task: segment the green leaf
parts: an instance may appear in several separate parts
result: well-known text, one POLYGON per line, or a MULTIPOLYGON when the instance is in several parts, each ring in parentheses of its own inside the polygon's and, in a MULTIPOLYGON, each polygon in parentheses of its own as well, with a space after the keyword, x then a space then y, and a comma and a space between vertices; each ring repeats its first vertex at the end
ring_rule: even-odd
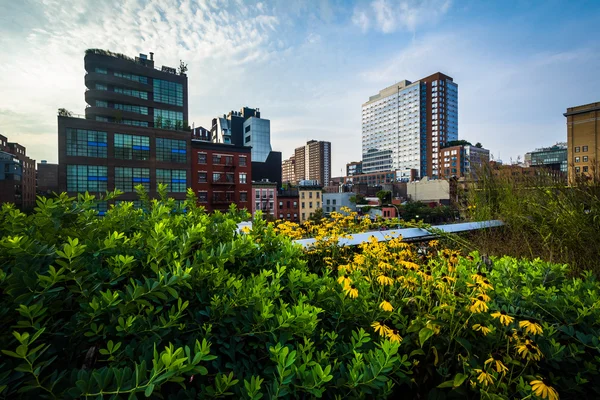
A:
POLYGON ((144 393, 145 395, 145 397, 150 397, 154 389, 154 384, 149 384, 146 388, 144 393))
POLYGON ((433 330, 430 329, 426 327, 424 328, 422 328, 419 332, 419 338, 420 346, 423 347, 424 343, 434 334, 433 330))
POLYGON ((447 388, 452 387, 454 386, 454 382, 453 380, 449 380, 447 381, 446 381, 437 386, 437 388, 447 388))
POLYGON ((461 386, 466 379, 469 376, 461 373, 457 373, 454 378, 453 382, 453 386, 456 387, 457 387, 461 386))

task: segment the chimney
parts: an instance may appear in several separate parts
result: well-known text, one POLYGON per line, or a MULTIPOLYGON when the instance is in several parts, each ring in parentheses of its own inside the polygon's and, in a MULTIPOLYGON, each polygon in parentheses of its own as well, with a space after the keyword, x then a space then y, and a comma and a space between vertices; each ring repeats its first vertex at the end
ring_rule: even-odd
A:
POLYGON ((153 52, 149 52, 150 56, 150 60, 153 61, 153 57, 154 53, 153 52))

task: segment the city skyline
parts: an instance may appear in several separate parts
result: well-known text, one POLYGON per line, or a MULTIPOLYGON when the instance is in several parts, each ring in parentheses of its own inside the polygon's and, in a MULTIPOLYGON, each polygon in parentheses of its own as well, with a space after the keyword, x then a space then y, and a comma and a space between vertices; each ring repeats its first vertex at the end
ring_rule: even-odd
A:
POLYGON ((56 109, 64 107, 80 115, 85 111, 82 55, 87 48, 101 48, 126 54, 153 53, 160 63, 176 67, 181 59, 189 66, 190 122, 207 127, 212 117, 241 106, 260 107, 271 121, 272 147, 288 159, 299 145, 313 139, 332 142, 332 176, 338 176, 348 162, 361 159, 360 108, 366 97, 398 81, 443 71, 460 83, 459 110, 459 138, 481 143, 506 162, 533 149, 566 140, 563 112, 569 106, 594 102, 600 84, 594 73, 600 65, 599 46, 594 40, 600 8, 593 2, 548 2, 541 4, 514 2, 481 5, 477 2, 375 0, 351 3, 335 1, 306 5, 299 2, 259 2, 246 5, 241 2, 150 2, 125 1, 119 8, 108 2, 99 6, 89 1, 74 5, 29 1, 0 5, 0 47, 6 56, 0 66, 0 87, 4 88, 0 104, 0 133, 26 146, 31 158, 57 162, 56 109))

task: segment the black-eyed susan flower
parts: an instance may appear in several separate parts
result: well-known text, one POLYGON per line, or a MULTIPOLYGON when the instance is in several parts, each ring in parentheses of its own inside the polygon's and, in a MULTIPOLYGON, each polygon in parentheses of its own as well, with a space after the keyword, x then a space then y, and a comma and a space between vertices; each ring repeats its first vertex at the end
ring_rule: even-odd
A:
POLYGON ((481 332, 484 336, 488 336, 486 335, 491 332, 491 329, 487 327, 484 325, 478 324, 474 324, 471 328, 475 331, 481 332))
POLYGON ((499 319, 500 321, 503 325, 507 326, 513 322, 514 318, 510 316, 504 311, 503 310, 501 311, 492 313, 491 316, 496 319, 499 319))
POLYGON ((487 312, 488 308, 489 308, 485 301, 485 297, 483 295, 479 295, 479 296, 472 299, 471 300, 471 306, 469 307, 469 311, 473 313, 487 312))
POLYGON ((494 380, 493 375, 492 375, 485 371, 481 369, 475 369, 475 371, 478 375, 477 377, 477 381, 484 386, 490 385, 494 385, 494 380))
POLYGON ((383 324, 377 321, 371 324, 375 331, 377 333, 381 336, 387 336, 387 335, 390 330, 391 329, 384 324, 383 324))
POLYGON ((390 329, 387 334, 388 339, 392 342, 394 342, 401 343, 403 339, 402 338, 399 334, 399 331, 396 329, 390 329))
POLYGON ((393 307, 391 303, 385 300, 381 302, 379 306, 382 310, 389 312, 393 311, 394 308, 393 307))
POLYGON ((505 374, 509 370, 508 369, 503 363, 501 360, 497 359, 493 356, 484 362, 484 366, 490 364, 493 370, 494 370, 499 373, 505 374))
POLYGON ((532 341, 527 340, 521 343, 516 346, 517 352, 523 359, 539 361, 541 357, 542 353, 539 349, 532 341))
POLYGON ((377 277, 377 282, 382 285, 385 286, 389 286, 393 285, 394 281, 393 279, 388 276, 384 274, 382 274, 377 277))
POLYGON ((351 285, 352 281, 348 275, 346 274, 342 275, 340 275, 337 280, 337 282, 345 287, 351 285))
POLYGON ((548 385, 547 381, 544 379, 540 379, 538 380, 534 380, 528 383, 531 385, 533 393, 537 396, 543 399, 558 400, 559 398, 558 392, 552 387, 548 385))
POLYGON ((355 285, 351 284, 344 287, 345 294, 352 298, 357 298, 358 296, 358 290, 355 285))
POLYGON ((543 333, 543 330, 540 324, 530 320, 519 321, 519 327, 524 329, 526 333, 530 334, 535 335, 543 333))

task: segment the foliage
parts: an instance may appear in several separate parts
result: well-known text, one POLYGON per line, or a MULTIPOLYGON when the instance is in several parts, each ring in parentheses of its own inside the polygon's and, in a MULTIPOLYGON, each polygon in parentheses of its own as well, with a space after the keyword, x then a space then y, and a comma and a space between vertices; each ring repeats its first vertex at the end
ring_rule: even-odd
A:
POLYGON ((354 204, 361 205, 368 204, 368 202, 363 195, 362 195, 358 193, 355 195, 350 197, 349 200, 350 202, 354 204))
POLYGON ((181 60, 180 59, 180 64, 178 70, 180 75, 185 75, 188 70, 188 65, 181 60))
POLYGON ((73 115, 73 113, 65 108, 59 108, 57 114, 58 112, 58 116, 65 117, 72 117, 73 115))
POLYGON ((405 220, 420 220, 429 223, 441 223, 455 220, 454 219, 455 213, 451 207, 436 204, 432 204, 431 206, 420 201, 409 201, 402 204, 399 208, 400 216, 405 220))
POLYGON ((95 54, 108 56, 116 58, 119 58, 130 61, 135 61, 134 59, 130 57, 120 53, 112 52, 108 50, 91 48, 92 49, 87 49, 85 52, 86 55, 95 54))
POLYGON ((441 148, 456 146, 461 146, 459 145, 466 146, 470 146, 472 145, 471 142, 470 142, 466 140, 455 140, 451 141, 448 141, 445 146, 444 146, 441 148))
MULTIPOLYGON (((227 213, 206 214, 191 191, 181 208, 165 196, 165 187, 160 188, 161 199, 151 201, 141 192, 144 210, 134 209, 132 203, 120 203, 98 219, 94 196, 39 198, 34 214, 26 215, 7 204, 0 211, 0 322, 5 329, 0 334, 0 398, 136 398, 142 396, 173 399, 230 397, 248 399, 275 398, 514 398, 559 395, 564 398, 595 398, 600 395, 599 380, 600 286, 591 274, 575 279, 566 277, 567 267, 540 261, 520 261, 507 257, 489 260, 475 252, 464 257, 433 242, 416 247, 389 236, 387 242, 370 241, 356 248, 342 247, 333 258, 333 243, 328 236, 318 236, 316 245, 305 252, 280 227, 255 217, 252 229, 237 233, 236 224, 248 215, 232 207, 227 213)), ((313 229, 322 234, 355 228, 356 221, 339 217, 313 229)), ((119 193, 109 193, 104 200, 113 200, 119 193)))
POLYGON ((392 192, 390 191, 385 190, 381 190, 376 193, 376 196, 380 199, 380 204, 382 205, 391 203, 392 197, 392 192))

